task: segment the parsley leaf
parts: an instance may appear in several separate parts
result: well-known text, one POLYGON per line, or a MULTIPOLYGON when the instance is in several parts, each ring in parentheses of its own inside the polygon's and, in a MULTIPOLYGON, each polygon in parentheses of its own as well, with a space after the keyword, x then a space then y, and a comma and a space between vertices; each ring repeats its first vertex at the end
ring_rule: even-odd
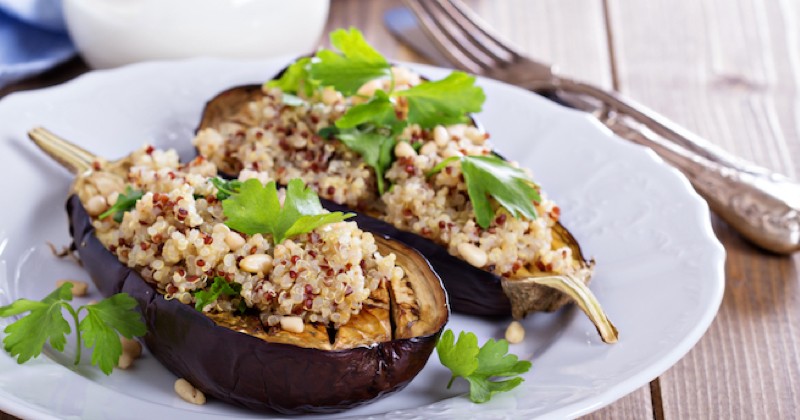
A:
POLYGON ((196 300, 195 307, 196 311, 202 311, 204 307, 216 301, 221 295, 228 296, 238 296, 240 293, 242 288, 241 284, 234 282, 229 282, 224 278, 218 276, 214 278, 214 282, 208 290, 200 290, 194 293, 194 296, 196 300))
POLYGON ((314 191, 306 186, 301 179, 292 179, 288 184, 283 208, 281 208, 277 192, 277 187, 274 181, 264 186, 256 179, 249 179, 242 184, 239 193, 232 196, 222 202, 224 215, 228 218, 226 225, 233 229, 246 234, 271 234, 276 245, 287 238, 298 234, 310 232, 321 225, 342 221, 355 215, 351 213, 345 214, 340 212, 324 213, 318 197, 314 191))
POLYGON ((20 299, 9 305, 0 308, 0 317, 14 316, 26 312, 30 312, 30 314, 9 325, 5 329, 6 336, 3 341, 6 350, 21 364, 41 354, 44 344, 49 340, 51 346, 58 351, 63 351, 66 343, 66 335, 70 333, 71 329, 67 321, 62 317, 62 305, 67 301, 71 301, 72 297, 71 289, 73 285, 67 282, 40 301, 33 301, 26 299, 20 299))
POLYGON ((113 214, 113 220, 121 224, 125 212, 129 211, 134 208, 136 203, 144 194, 142 191, 134 190, 128 185, 125 192, 118 195, 116 203, 103 213, 98 216, 99 219, 103 219, 113 214))
POLYGON ((352 96, 365 83, 374 79, 391 75, 390 65, 385 58, 367 43, 360 31, 355 28, 348 30, 340 29, 331 33, 330 37, 331 43, 340 53, 325 49, 318 51, 310 67, 309 76, 323 86, 331 86, 346 96, 352 96))
POLYGON ((439 124, 446 125, 464 122, 468 120, 466 114, 480 112, 482 105, 486 98, 482 88, 474 85, 475 77, 459 71, 453 71, 443 80, 424 82, 409 89, 395 92, 394 95, 407 98, 408 104, 408 114, 407 119, 410 124, 418 124, 423 128, 431 128, 439 124))
POLYGON ((302 89, 309 97, 314 88, 313 84, 309 79, 308 68, 311 61, 310 57, 305 57, 299 59, 286 68, 280 78, 271 80, 266 83, 266 86, 270 88, 279 88, 284 92, 298 94, 302 89))
POLYGON ((372 98, 368 102, 350 107, 346 113, 335 122, 335 126, 340 129, 353 128, 359 125, 369 123, 381 126, 392 126, 400 124, 396 112, 393 102, 390 98, 384 91, 378 90, 372 98))
POLYGON ((434 167, 427 175, 430 176, 440 171, 455 160, 459 160, 471 202, 473 206, 478 224, 483 228, 488 228, 494 216, 494 211, 488 197, 492 197, 514 217, 524 216, 530 219, 535 219, 537 214, 533 203, 542 201, 540 195, 532 182, 522 170, 495 156, 464 156, 447 158, 434 167))
POLYGON ((116 294, 95 304, 87 305, 81 308, 87 309, 87 314, 79 324, 79 328, 83 333, 83 343, 86 348, 94 348, 91 361, 93 365, 97 365, 106 375, 110 374, 117 363, 122 352, 122 348, 119 335, 131 338, 144 335, 146 331, 145 325, 141 322, 139 313, 134 310, 138 305, 136 301, 127 294, 116 294))
POLYGON ((441 336, 436 346, 437 353, 442 364, 451 370, 452 376, 448 388, 451 386, 454 379, 459 376, 466 377, 470 376, 478 367, 478 362, 477 358, 479 351, 476 334, 463 332, 459 333, 458 341, 455 341, 454 331, 447 329, 441 336))
POLYGON ((235 180, 226 181, 218 177, 210 178, 210 182, 216 187, 218 191, 216 197, 219 200, 224 200, 233 195, 238 193, 241 187, 242 183, 241 181, 235 180))
POLYGON ((478 348, 477 337, 471 332, 461 332, 456 342, 452 330, 447 330, 441 336, 436 346, 437 353, 442 364, 451 370, 452 376, 447 388, 449 388, 456 377, 462 377, 470 383, 470 398, 473 402, 480 403, 488 401, 494 393, 510 391, 525 380, 520 377, 499 381, 491 381, 490 377, 512 377, 526 372, 531 368, 531 363, 527 361, 519 361, 516 355, 508 354, 508 341, 489 339, 482 347, 478 348))
POLYGON ((365 163, 374 169, 376 176, 377 185, 379 194, 383 194, 386 189, 385 180, 385 173, 391 165, 394 159, 393 150, 397 142, 396 135, 391 129, 385 128, 378 128, 372 125, 362 128, 353 128, 342 130, 335 136, 350 149, 360 154, 365 163))
POLYGON ((66 343, 66 334, 71 333, 71 327, 63 315, 62 309, 66 309, 73 319, 76 326, 77 335, 75 365, 81 361, 81 342, 88 348, 93 347, 92 364, 97 366, 106 374, 110 374, 113 368, 117 364, 122 351, 119 334, 129 338, 146 334, 145 326, 136 310, 137 302, 125 293, 116 294, 95 304, 81 306, 77 310, 69 303, 72 299, 72 283, 65 283, 39 302, 22 298, 6 306, 0 307, 0 317, 14 316, 26 312, 30 313, 5 327, 6 336, 3 341, 5 348, 20 364, 40 355, 47 341, 56 351, 63 351, 66 343), (85 309, 88 314, 80 321, 79 315, 85 309))

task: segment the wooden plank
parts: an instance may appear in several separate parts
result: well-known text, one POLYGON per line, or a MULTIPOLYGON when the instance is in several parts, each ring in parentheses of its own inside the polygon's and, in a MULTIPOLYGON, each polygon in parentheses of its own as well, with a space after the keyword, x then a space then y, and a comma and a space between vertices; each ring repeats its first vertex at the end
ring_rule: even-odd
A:
POLYGON ((609 406, 583 417, 584 420, 606 420, 629 419, 644 419, 653 418, 650 387, 645 386, 626 396, 615 402, 609 406))
MULTIPOLYGON (((541 0, 537 1, 521 0, 509 0, 501 2, 486 0, 470 0, 466 3, 500 33, 518 47, 522 52, 545 62, 558 63, 558 71, 563 74, 600 85, 607 88, 613 86, 603 4, 600 0, 541 0)), ((355 26, 361 29, 369 41, 385 54, 396 59, 425 63, 425 59, 402 46, 387 32, 382 23, 382 16, 385 10, 401 5, 399 1, 345 0, 335 0, 328 24, 328 30, 343 27, 355 26)), ((650 386, 645 386, 615 403, 592 414, 587 418, 629 418, 644 419, 653 418, 650 386)))
MULTIPOLYGON (((766 2, 755 0, 649 1, 607 0, 618 83, 623 92, 661 112, 726 149, 778 171, 798 177, 800 168, 800 110, 797 92, 800 84, 800 3, 789 1, 766 2)), ((704 338, 683 360, 659 379, 665 418, 793 418, 800 410, 800 276, 797 269, 800 257, 779 257, 762 253, 743 241, 731 228, 714 218, 715 231, 727 249, 727 288, 719 315, 704 338)))

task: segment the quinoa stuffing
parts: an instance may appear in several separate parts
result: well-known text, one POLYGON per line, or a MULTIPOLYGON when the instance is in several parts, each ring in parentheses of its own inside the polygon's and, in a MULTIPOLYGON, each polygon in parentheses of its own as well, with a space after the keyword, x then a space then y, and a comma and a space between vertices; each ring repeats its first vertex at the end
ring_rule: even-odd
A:
MULTIPOLYGON (((257 173, 283 184, 294 178, 300 178, 325 198, 386 221, 396 227, 431 239, 470 264, 509 279, 527 277, 534 273, 567 274, 588 282, 592 270, 568 245, 555 238, 552 231, 559 221, 560 208, 531 181, 531 173, 514 162, 495 159, 487 133, 470 122, 466 112, 478 112, 483 101, 482 92, 475 92, 474 79, 457 71, 441 81, 423 81, 419 75, 405 68, 387 65, 385 73, 367 80, 353 89, 339 82, 314 79, 325 61, 313 61, 299 69, 300 61, 289 67, 282 78, 264 84, 260 95, 223 122, 200 130, 193 142, 201 156, 216 163, 225 173, 257 173), (477 158, 496 161, 501 173, 511 171, 527 191, 510 199, 495 196, 488 198, 494 191, 473 195, 464 173, 464 160, 477 158), (305 80, 292 86, 285 74, 305 75, 305 80), (435 103, 421 104, 420 96, 429 97, 440 94, 435 103), (432 115, 420 115, 420 110, 433 109, 432 115), (379 183, 387 184, 382 194, 379 183), (386 142, 392 147, 384 151, 386 142)), ((511 181, 495 178, 489 170, 482 179, 477 179, 473 188, 493 182, 500 187, 511 185, 511 181)))
MULTIPOLYGON (((381 255, 372 234, 360 230, 354 222, 335 221, 292 236, 276 244, 271 234, 244 234, 230 228, 226 210, 215 164, 201 157, 182 165, 175 150, 163 151, 146 146, 134 152, 121 164, 102 164, 79 184, 77 193, 92 219, 97 238, 127 266, 135 269, 166 298, 197 306, 203 313, 257 311, 265 326, 279 328, 299 318, 304 322, 338 327, 347 323, 385 282, 402 280, 406 274, 395 263, 395 254, 381 255)), ((248 179, 262 187, 271 178, 267 172, 244 171, 237 185, 247 184, 248 179)), ((288 201, 287 190, 281 188, 277 193, 280 202, 288 201)), ((315 218, 337 219, 336 214, 324 212, 315 218)))

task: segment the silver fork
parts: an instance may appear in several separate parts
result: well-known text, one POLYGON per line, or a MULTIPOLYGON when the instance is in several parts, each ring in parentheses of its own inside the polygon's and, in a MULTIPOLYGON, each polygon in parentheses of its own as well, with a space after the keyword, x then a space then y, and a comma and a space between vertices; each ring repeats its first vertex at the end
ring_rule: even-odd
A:
POLYGON ((753 243, 773 252, 787 254, 800 249, 800 185, 787 177, 777 174, 727 153, 713 144, 686 130, 651 110, 617 93, 604 90, 589 84, 554 74, 550 66, 533 60, 521 54, 504 40, 459 0, 404 0, 405 4, 413 11, 422 29, 441 53, 456 67, 477 74, 496 79, 547 95, 554 96, 572 106, 590 112, 619 136, 651 148, 667 161, 682 171, 714 211, 753 243))

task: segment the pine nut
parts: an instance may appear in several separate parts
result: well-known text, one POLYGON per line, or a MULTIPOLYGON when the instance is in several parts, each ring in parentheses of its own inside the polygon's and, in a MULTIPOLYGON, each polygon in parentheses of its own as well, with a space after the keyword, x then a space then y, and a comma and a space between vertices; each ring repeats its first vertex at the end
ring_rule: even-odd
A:
POLYGON ((129 355, 132 359, 136 359, 140 357, 142 352, 142 348, 141 344, 138 340, 134 339, 130 339, 125 337, 120 337, 121 341, 123 354, 129 355))
POLYGON ((337 91, 329 87, 325 87, 322 92, 322 102, 326 105, 332 105, 342 99, 342 96, 337 91))
POLYGON ((399 141, 396 145, 394 149, 395 156, 398 158, 407 157, 413 157, 417 155, 417 153, 409 143, 404 141, 399 141))
POLYGON ((460 243, 457 248, 460 255, 463 257, 465 261, 476 267, 480 268, 486 265, 488 257, 486 253, 475 245, 468 243, 460 243))
POLYGON ((437 153, 438 147, 436 143, 434 142, 426 142, 420 149, 420 154, 423 155, 433 155, 437 153))
POLYGON ((204 394, 183 378, 177 379, 174 385, 174 389, 178 396, 184 400, 190 403, 198 405, 202 405, 206 403, 206 398, 204 394))
POLYGON ((90 216, 97 216, 101 214, 108 208, 106 200, 102 195, 97 195, 90 198, 87 202, 85 207, 87 212, 90 216))
POLYGON ((76 297, 86 296, 88 289, 88 283, 83 281, 71 280, 58 280, 56 283, 56 287, 60 287, 65 284, 69 283, 73 285, 72 291, 72 295, 76 297))
POLYGON ((117 201, 119 196, 119 192, 114 191, 108 195, 106 199, 107 203, 109 206, 113 206, 116 202, 117 201))
POLYGON ((446 158, 457 156, 462 156, 463 154, 458 150, 454 147, 450 146, 452 147, 447 147, 442 154, 443 157, 446 158))
POLYGON ((258 273, 262 274, 270 272, 273 266, 273 259, 270 255, 264 254, 254 254, 244 257, 239 263, 239 268, 250 273, 258 273))
POLYGON ((465 128, 465 136, 475 144, 481 145, 481 144, 485 143, 486 139, 485 133, 481 132, 478 128, 472 126, 465 128))
POLYGON ((378 79, 373 79, 360 87, 357 92, 358 95, 369 96, 373 96, 376 90, 382 89, 383 85, 382 81, 378 79))
POLYGON ((520 343, 524 339, 525 333, 524 327, 517 321, 512 321, 507 328, 505 334, 505 338, 509 343, 514 344, 520 343))
POLYGON ((240 235, 233 231, 229 231, 224 238, 225 242, 231 250, 235 252, 239 250, 243 246, 244 246, 246 242, 244 238, 240 235))
POLYGON ((450 138, 449 134, 447 130, 444 126, 439 125, 434 128, 433 133, 433 137, 435 142, 439 147, 443 147, 449 142, 450 138))
POLYGON ((120 356, 118 361, 117 363, 117 367, 124 370, 128 369, 133 363, 134 358, 132 357, 128 354, 123 352, 120 356))
POLYGON ((111 175, 102 173, 96 173, 100 176, 93 177, 93 182, 95 186, 101 195, 107 195, 114 191, 118 191, 118 184, 111 175))
POLYGON ((280 319, 280 323, 281 329, 289 332, 300 333, 304 332, 304 327, 302 318, 298 316, 285 316, 280 319))

